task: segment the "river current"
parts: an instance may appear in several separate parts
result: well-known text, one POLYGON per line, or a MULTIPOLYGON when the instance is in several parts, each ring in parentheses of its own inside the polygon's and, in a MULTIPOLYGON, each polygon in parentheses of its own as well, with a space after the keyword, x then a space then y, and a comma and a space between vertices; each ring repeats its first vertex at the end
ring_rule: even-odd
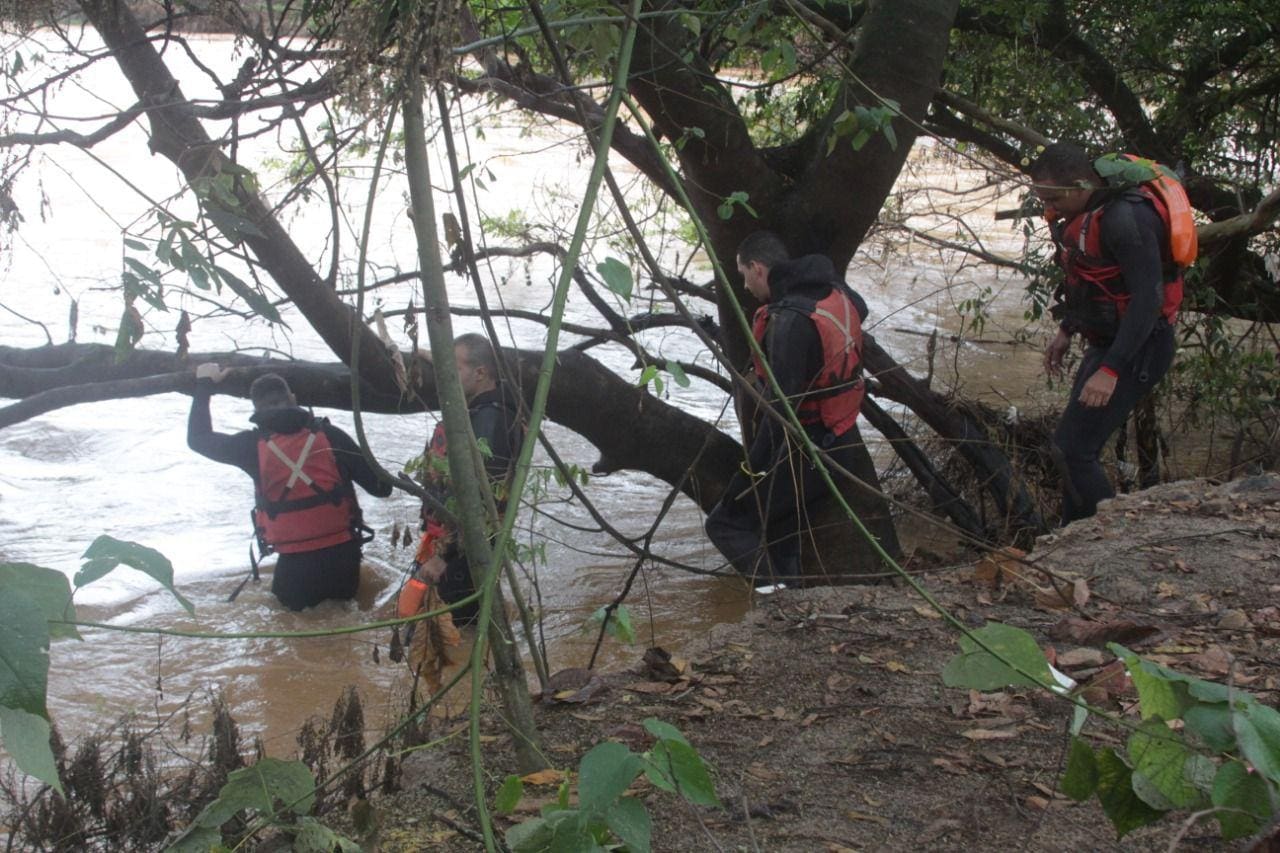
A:
MULTIPOLYGON (((418 509, 412 497, 361 498, 367 521, 379 534, 368 548, 359 600, 291 614, 269 595, 269 578, 226 601, 248 571, 250 483, 239 470, 200 458, 184 444, 188 397, 161 396, 72 406, 0 431, 0 561, 36 563, 74 576, 87 545, 101 533, 155 547, 172 561, 177 586, 196 608, 190 616, 148 577, 124 568, 76 593, 80 618, 125 627, 217 632, 306 631, 359 624, 392 615, 393 597, 412 553, 393 546, 391 532, 413 525, 418 509)), ((51 652, 50 709, 67 738, 133 711, 146 720, 167 714, 194 694, 199 707, 210 690, 223 689, 237 718, 275 754, 290 754, 293 735, 308 715, 326 715, 345 686, 358 685, 369 708, 394 709, 405 691, 405 672, 387 659, 388 631, 315 639, 191 639, 93 629, 80 641, 58 641, 51 652)), ((66 146, 40 150, 12 193, 26 221, 0 239, 0 341, 14 347, 67 340, 72 299, 78 305, 77 340, 111 344, 123 306, 117 286, 126 255, 148 260, 123 238, 153 243, 160 235, 153 210, 179 191, 177 172, 166 160, 149 154, 143 127, 137 124, 85 152, 66 146)), ((871 330, 900 360, 922 372, 927 332, 956 332, 959 302, 985 293, 990 314, 984 337, 1005 338, 1023 323, 1019 280, 956 267, 948 255, 916 245, 860 252, 848 276, 871 304, 871 330)), ((459 142, 484 183, 473 197, 483 215, 506 223, 572 222, 591 159, 569 130, 470 106, 459 142)), ((545 542, 546 563, 536 569, 551 668, 583 665, 596 636, 583 627, 592 611, 616 595, 633 565, 628 552, 595 528, 584 510, 553 489, 538 510, 522 514, 522 542, 545 542)), ((740 618, 750 604, 748 589, 736 581, 650 566, 643 571, 629 602, 639 641, 633 648, 606 640, 605 661, 630 664, 650 642, 673 650, 721 622, 740 618)), ((173 349, 178 306, 192 312, 191 351, 269 351, 306 359, 334 360, 298 314, 285 309, 286 328, 227 315, 199 319, 209 305, 172 289, 170 312, 146 309, 143 348, 173 349)), ((1019 407, 1045 392, 1033 348, 969 344, 939 350, 938 381, 961 374, 973 395, 1019 407)), ((647 530, 669 489, 646 475, 625 472, 591 479, 586 492, 613 524, 632 536, 647 530)), ((401 175, 394 172, 378 196, 369 276, 375 278, 417 267, 401 175)), ((488 300, 540 314, 549 304, 554 268, 542 260, 494 262, 488 300)), ((98 116, 133 102, 124 80, 105 62, 87 79, 73 78, 56 92, 49 114, 98 116)), ((432 415, 365 417, 369 441, 380 462, 394 472, 419 452, 436 419, 432 415)), ((701 531, 701 512, 679 497, 653 544, 661 555, 706 570, 721 563, 701 531)), ((295 241, 326 271, 331 247, 329 208, 320 199, 290 208, 284 219, 295 241)), ((261 137, 239 150, 273 200, 288 190, 280 164, 293 156, 294 139, 286 132, 261 137)), ((708 264, 676 239, 674 220, 649 224, 666 260, 697 282, 711 279, 708 264)), ((671 402, 712 420, 723 417, 724 395, 696 379, 687 389, 667 380, 662 392, 671 402)), ((341 249, 352 258, 367 191, 364 180, 342 182, 341 249)), ((643 333, 644 344, 665 355, 711 363, 691 334, 660 330, 643 333)), ((924 145, 903 180, 938 182, 957 190, 980 180, 931 161, 924 145)), ((243 58, 227 38, 190 38, 205 65, 229 76, 243 58)), ((972 227, 984 230, 990 248, 1012 254, 1022 238, 1014 231, 994 228, 990 196, 974 204, 972 227)), ((552 424, 547 432, 566 461, 590 469, 595 451, 580 438, 552 424)), ((248 401, 214 397, 214 429, 228 432, 247 427, 248 401)), ((209 91, 209 81, 176 49, 166 56, 190 98, 209 91)), ((539 323, 498 323, 511 344, 541 348, 546 330, 539 323)), ((371 293, 369 307, 400 308, 415 297, 413 283, 371 293)), ((592 353, 625 377, 636 380, 632 357, 618 347, 592 353)), ((566 320, 598 325, 586 300, 574 294, 566 320)), ((454 277, 449 290, 455 306, 475 306, 471 284, 454 277)), ((437 138, 434 164, 440 209, 451 208, 442 186, 443 144, 437 138)), ((622 252, 602 237, 592 245, 589 266, 622 252)), ((11 64, 15 51, 33 55, 37 42, 8 44, 0 59, 11 64)), ((863 429, 883 465, 891 459, 873 431, 863 429)), ((349 412, 318 412, 353 433, 349 412)), ((455 332, 481 330, 477 320, 456 318, 455 332)), ((409 346, 398 321, 389 325, 396 345, 409 346)), ((354 262, 344 261, 340 281, 351 282, 354 262)), ((190 200, 178 199, 171 207, 190 216, 190 200)), ((33 118, 13 115, 8 120, 15 130, 33 118)), ((618 174, 635 178, 626 164, 614 158, 618 174)))

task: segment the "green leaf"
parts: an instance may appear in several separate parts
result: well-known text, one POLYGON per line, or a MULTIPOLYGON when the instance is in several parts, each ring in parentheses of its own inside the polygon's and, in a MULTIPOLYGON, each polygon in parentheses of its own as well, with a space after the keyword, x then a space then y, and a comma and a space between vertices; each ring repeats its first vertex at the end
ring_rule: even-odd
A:
POLYGON ((154 269, 131 257, 125 257, 124 261, 140 279, 158 284, 160 281, 159 275, 154 269))
POLYGON ((633 280, 631 269, 625 264, 613 257, 608 257, 605 261, 597 265, 597 269, 607 287, 627 301, 631 300, 633 289, 633 280))
POLYGON ((156 550, 140 544, 116 539, 104 534, 95 539, 83 555, 87 561, 74 578, 75 586, 81 587, 101 578, 121 564, 126 565, 148 575, 165 587, 189 613, 194 613, 194 606, 177 591, 174 585, 172 564, 165 556, 156 550))
POLYGON ((1241 755, 1245 760, 1274 784, 1280 784, 1280 712, 1254 701, 1237 702, 1232 718, 1241 755))
POLYGON ((959 640, 961 652, 948 663, 943 672, 943 681, 947 686, 981 690, 994 690, 1013 685, 1036 686, 1054 683, 1045 656, 1032 636, 1024 630, 996 622, 991 622, 972 633, 975 640, 963 634, 959 640), (977 644, 977 639, 1010 663, 1007 664, 977 644), (1016 666, 1032 677, 1022 675, 1008 664, 1016 666))
POLYGON ((667 361, 666 366, 667 372, 671 375, 676 384, 682 387, 689 387, 691 383, 683 368, 679 363, 672 361, 667 361))
POLYGON ((583 810, 603 815, 608 809, 627 789, 641 771, 643 763, 641 757, 633 753, 624 745, 614 742, 604 742, 593 747, 583 758, 580 764, 578 785, 580 806, 583 810))
POLYGON ((1184 712, 1183 719, 1187 730, 1193 733, 1203 741, 1205 745, 1216 752, 1225 752, 1233 749, 1236 742, 1235 734, 1232 729, 1230 708, 1226 703, 1201 703, 1195 704, 1184 712))
POLYGON ((494 809, 498 814, 511 814, 523 796, 523 782, 519 776, 512 774, 506 777, 495 798, 494 809))
POLYGON ((896 135, 891 123, 887 121, 881 126, 881 131, 885 137, 891 149, 896 151, 898 143, 896 135))
POLYGON ((303 817, 298 821, 299 831, 294 835, 293 853, 334 853, 335 849, 344 853, 361 853, 361 846, 340 835, 313 818, 303 817))
POLYGON ((277 309, 267 297, 232 273, 222 267, 216 267, 218 273, 235 294, 239 296, 257 314, 276 324, 284 324, 277 309))
POLYGON ((237 241, 245 237, 252 237, 265 238, 265 234, 250 220, 220 208, 211 205, 204 208, 204 215, 229 238, 237 241))
POLYGON ((872 134, 871 130, 866 128, 862 128, 853 136, 850 142, 851 146, 854 151, 860 151, 870 139, 872 134))
POLYGON ((1228 840, 1249 836, 1257 832, 1268 822, 1272 812, 1267 785, 1260 775, 1252 772, 1240 761, 1229 761, 1220 767, 1214 780, 1211 798, 1214 806, 1232 810, 1219 812, 1217 816, 1223 839, 1228 840))
POLYGON ((299 816, 308 814, 314 804, 315 784, 311 771, 300 761, 288 761, 272 758, 263 758, 253 765, 232 772, 220 790, 218 798, 208 805, 197 820, 204 827, 218 827, 242 810, 252 809, 262 814, 273 814, 276 808, 275 801, 279 800, 288 810, 299 816))
POLYGON ((665 790, 677 792, 690 802, 702 805, 719 806, 720 802, 715 792, 714 785, 706 768, 697 752, 689 744, 663 739, 647 755, 646 775, 656 786, 665 790))
POLYGON ((1097 755, 1098 777, 1098 796, 1104 812, 1117 831, 1117 837, 1121 838, 1129 832, 1158 820, 1165 813, 1151 807, 1134 792, 1131 779, 1132 771, 1112 749, 1106 749, 1097 755))
MULTIPOLYGON (((608 635, 628 645, 634 644, 636 639, 629 611, 625 605, 619 605, 610 616, 605 630, 608 635)), ((598 624, 603 621, 607 610, 607 606, 601 606, 592 614, 587 624, 598 624)))
POLYGON ((649 853, 651 846, 651 821, 643 803, 633 797, 623 797, 609 809, 606 819, 609 828, 627 847, 629 853, 649 853))
POLYGON ((554 829, 545 818, 533 818, 515 825, 506 831, 505 838, 507 846, 517 853, 542 853, 550 849, 549 846, 554 835, 554 829))
POLYGON ((516 853, 600 853, 602 850, 577 810, 556 811, 545 818, 536 818, 517 825, 506 833, 507 845, 516 853))
POLYGON ((146 251, 149 249, 148 245, 140 241, 126 237, 122 239, 125 246, 136 251, 146 251))
POLYGON ((643 727, 658 740, 670 740, 687 745, 690 743, 679 730, 670 724, 656 718, 651 717, 645 719, 642 723, 643 727))
POLYGON ((1061 791, 1078 802, 1086 801, 1096 790, 1098 783, 1098 771, 1096 759, 1092 748, 1078 737, 1072 737, 1066 770, 1060 784, 1061 791))
POLYGON ((1151 806, 1164 810, 1194 806, 1205 799, 1201 784, 1206 790, 1212 779, 1212 766, 1206 779, 1201 762, 1205 760, 1191 752, 1179 734, 1170 730, 1159 718, 1145 721, 1128 739, 1127 749, 1134 773, 1134 790, 1151 806), (1147 796, 1139 778, 1150 782, 1158 797, 1147 796))
MULTIPOLYGON (((27 563, 2 563, 0 567, 0 596, 7 596, 11 590, 18 590, 32 599, 47 620, 72 622, 77 619, 75 607, 72 601, 69 581, 61 572, 27 563)), ((82 638, 75 626, 67 624, 50 624, 47 629, 51 638, 82 638)))
POLYGON ((1109 648, 1124 661, 1139 695, 1141 716, 1144 720, 1156 717, 1167 720, 1180 718, 1191 702, 1187 692, 1187 678, 1176 672, 1144 660, 1118 644, 1109 644, 1109 648))
POLYGON ((13 760, 23 772, 49 785, 61 794, 62 788, 57 772, 55 759, 50 744, 50 724, 44 717, 16 708, 0 706, 0 736, 3 740, 3 746, 13 760))
POLYGON ((16 709, 47 719, 46 699, 48 666, 49 631, 46 619, 35 601, 22 591, 13 589, 0 596, 0 706, 16 709))

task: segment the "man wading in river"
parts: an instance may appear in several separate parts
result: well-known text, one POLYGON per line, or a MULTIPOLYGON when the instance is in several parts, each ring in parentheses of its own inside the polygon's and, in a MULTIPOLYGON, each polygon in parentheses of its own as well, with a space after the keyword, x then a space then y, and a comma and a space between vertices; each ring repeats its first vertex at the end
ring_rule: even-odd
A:
POLYGON ((1182 267, 1195 255, 1194 225, 1183 192, 1173 179, 1152 172, 1153 180, 1124 187, 1108 187, 1083 148, 1063 142, 1049 146, 1030 168, 1034 191, 1043 203, 1056 247, 1056 261, 1066 275, 1054 313, 1061 323, 1043 358, 1049 374, 1062 375, 1064 357, 1073 335, 1079 334, 1087 345, 1067 403, 1050 447, 1063 476, 1063 524, 1093 515, 1099 501, 1114 496, 1112 485, 1098 458, 1104 445, 1135 407, 1159 382, 1172 364, 1175 345, 1173 326, 1183 293, 1182 267))
MULTIPOLYGON (((753 333, 783 394, 794 408, 810 439, 828 453, 834 463, 853 471, 852 450, 859 444, 854 424, 865 392, 861 373, 862 339, 861 324, 867 313, 866 303, 838 277, 829 258, 814 254, 792 260, 777 234, 761 231, 748 236, 738 248, 737 265, 748 291, 761 303, 753 322, 753 333)), ((760 585, 792 580, 800 575, 800 538, 810 510, 829 497, 827 488, 801 446, 774 417, 762 417, 744 464, 732 477, 724 496, 708 515, 705 532, 738 572, 760 585)), ((753 368, 766 387, 764 367, 757 359, 753 368)))
POLYGON ((286 381, 276 373, 260 376, 250 387, 255 428, 228 435, 212 431, 210 401, 215 386, 227 373, 216 364, 202 364, 196 370, 197 382, 188 421, 188 446, 209 459, 238 467, 253 479, 255 491, 254 527, 263 553, 279 552, 271 590, 290 610, 300 610, 328 599, 353 599, 358 589, 362 542, 373 536, 363 524, 353 482, 373 496, 389 497, 392 484, 380 481, 348 434, 299 407, 286 381))
MULTIPOLYGON (((461 386, 466 399, 472 431, 481 447, 485 467, 501 512, 513 461, 523 441, 524 432, 518 404, 505 383, 500 383, 496 355, 488 339, 480 334, 465 334, 456 338, 454 348, 461 386)), ((424 504, 422 512, 423 533, 413 574, 403 586, 397 609, 401 617, 411 616, 422 608, 429 584, 435 584, 442 601, 452 604, 472 594, 474 590, 469 563, 459 544, 460 533, 436 517, 429 506, 424 504)), ((424 451, 424 485, 443 505, 450 496, 444 426, 441 419, 424 451)), ((453 620, 461 624, 473 622, 479 603, 472 602, 452 611, 453 620)))

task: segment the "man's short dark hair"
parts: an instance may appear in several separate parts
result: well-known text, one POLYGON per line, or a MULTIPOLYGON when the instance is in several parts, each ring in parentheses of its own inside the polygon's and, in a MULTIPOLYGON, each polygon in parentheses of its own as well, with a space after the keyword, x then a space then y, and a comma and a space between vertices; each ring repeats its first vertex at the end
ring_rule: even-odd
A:
POLYGON ((1093 161, 1082 147, 1072 142, 1062 141, 1049 145, 1029 167, 1029 174, 1036 183, 1063 186, 1070 186, 1081 180, 1093 182, 1099 177, 1093 167, 1093 161))
POLYGON ((466 333, 455 338, 455 347, 460 347, 464 350, 466 360, 473 368, 484 368, 495 381, 498 377, 498 367, 495 353, 489 339, 483 335, 476 333, 466 333))
POLYGON ((254 380, 250 387, 250 397, 256 411, 286 407, 292 404, 290 388, 284 378, 275 373, 266 373, 254 380))
POLYGON ((759 262, 770 269, 779 264, 788 260, 790 256, 786 246, 776 233, 765 230, 761 230, 748 235, 740 244, 737 251, 737 260, 744 265, 753 262, 759 262))

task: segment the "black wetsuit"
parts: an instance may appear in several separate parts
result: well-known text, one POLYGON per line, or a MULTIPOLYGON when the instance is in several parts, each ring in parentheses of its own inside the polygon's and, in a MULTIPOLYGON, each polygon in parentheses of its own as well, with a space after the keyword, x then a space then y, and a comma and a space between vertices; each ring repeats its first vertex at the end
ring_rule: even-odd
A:
MULTIPOLYGON (((801 532, 808 529, 808 512, 830 497, 827 487, 800 446, 773 417, 761 417, 749 451, 747 465, 751 471, 763 473, 755 482, 742 471, 735 472, 723 497, 708 515, 705 526, 709 538, 735 569, 758 585, 796 578, 800 573, 801 532)), ((839 280, 828 257, 811 255, 775 265, 770 271, 770 314, 763 348, 770 368, 784 394, 794 402, 811 389, 825 362, 820 334, 813 321, 802 312, 781 309, 789 294, 821 301, 836 287, 843 288, 864 320, 868 311, 864 300, 839 280)), ((862 443, 856 425, 840 435, 832 435, 820 422, 804 427, 812 440, 830 454, 834 463, 852 471, 856 466, 855 448, 862 443)))
MULTIPOLYGON (((482 392, 467 403, 472 430, 478 442, 484 443, 490 451, 485 458, 485 468, 493 484, 506 482, 525 436, 518 403, 506 390, 505 384, 500 384, 496 389, 482 392)), ((437 584, 442 600, 451 604, 472 594, 475 590, 468 560, 461 547, 461 531, 454 531, 442 555, 446 570, 437 584)), ((478 602, 472 602, 451 612, 456 624, 467 624, 473 621, 478 611, 478 602)), ((445 446, 443 442, 443 421, 441 421, 426 452, 431 453, 434 446, 441 455, 445 446)), ((449 496, 446 482, 434 489, 436 498, 444 503, 449 496)), ((424 518, 430 518, 430 512, 424 508, 424 518)))
MULTIPOLYGON (((1174 331, 1161 314, 1169 256, 1167 227, 1152 205, 1132 194, 1118 195, 1103 189, 1090 197, 1090 208, 1106 205, 1099 233, 1103 258, 1119 267, 1129 302, 1112 339, 1096 338, 1090 341, 1073 384, 1069 400, 1054 435, 1054 453, 1063 469, 1063 524, 1093 515, 1099 501, 1114 496, 1114 489, 1098 457, 1110 436, 1124 424, 1137 403, 1155 387, 1171 366, 1175 347, 1174 331), (1116 389, 1106 406, 1092 408, 1083 406, 1078 398, 1086 381, 1102 366, 1116 373, 1116 389)), ((1069 321, 1062 327, 1070 331, 1069 321)))
MULTIPOLYGON (((272 591, 282 603, 291 610, 300 610, 328 599, 352 599, 358 590, 361 544, 357 537, 347 542, 313 551, 280 554, 273 574, 272 591)), ((306 428, 312 421, 312 415, 306 410, 295 407, 271 409, 257 413, 249 419, 259 428, 228 434, 213 432, 209 403, 215 384, 207 379, 198 381, 189 416, 187 441, 191 449, 212 460, 238 467, 252 478, 256 488, 259 484, 258 443, 264 433, 287 434, 306 428)), ((339 471, 346 481, 357 483, 371 495, 384 498, 391 494, 391 484, 380 480, 367 463, 355 442, 340 429, 324 421, 323 430, 333 450, 339 471)))

